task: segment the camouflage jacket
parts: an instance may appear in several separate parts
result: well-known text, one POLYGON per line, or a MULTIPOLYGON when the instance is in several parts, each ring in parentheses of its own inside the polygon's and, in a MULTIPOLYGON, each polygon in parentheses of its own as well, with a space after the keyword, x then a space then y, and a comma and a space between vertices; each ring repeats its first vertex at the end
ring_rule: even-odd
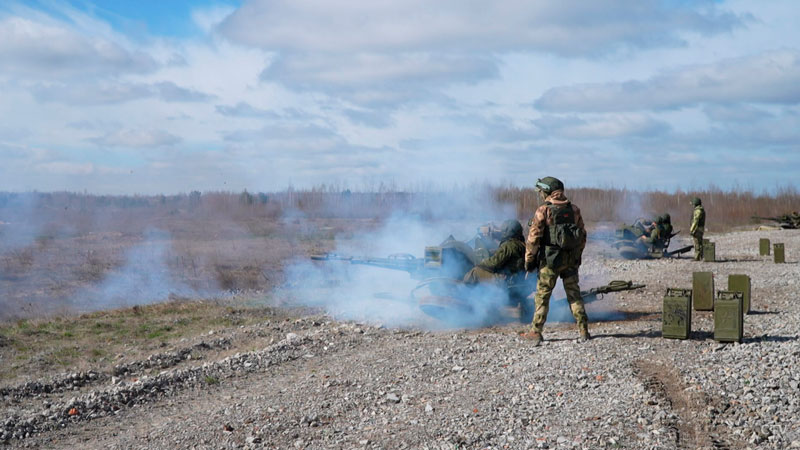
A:
POLYGON ((662 234, 662 230, 660 226, 654 223, 651 228, 649 234, 646 235, 645 241, 651 244, 653 244, 663 238, 662 234))
POLYGON ((525 246, 521 238, 514 237, 505 240, 501 243, 498 249, 492 256, 481 261, 478 266, 491 272, 496 273, 513 274, 523 270, 524 266, 525 246))
MULTIPOLYGON (((547 204, 562 205, 570 202, 561 190, 557 190, 550 194, 546 199, 545 204, 540 205, 537 209, 532 220, 526 242, 525 262, 529 265, 534 266, 538 266, 539 251, 544 242, 545 233, 549 233, 548 226, 553 223, 552 213, 547 204)), ((583 231, 586 236, 584 224, 580 210, 576 205, 572 204, 576 225, 583 231)), ((586 243, 585 237, 577 249, 577 255, 579 260, 586 243)))
POLYGON ((702 234, 704 230, 705 226, 705 213, 704 209, 702 205, 699 205, 694 208, 690 229, 690 235, 702 234))

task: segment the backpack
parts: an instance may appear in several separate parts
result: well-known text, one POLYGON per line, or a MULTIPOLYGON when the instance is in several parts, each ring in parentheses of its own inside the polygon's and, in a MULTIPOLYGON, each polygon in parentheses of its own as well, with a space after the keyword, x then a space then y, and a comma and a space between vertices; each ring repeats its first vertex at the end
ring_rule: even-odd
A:
POLYGON ((548 224, 548 229, 549 233, 545 235, 546 241, 541 255, 545 265, 554 269, 566 266, 572 266, 580 256, 577 250, 585 237, 585 232, 579 228, 575 221, 575 212, 570 202, 562 205, 547 204, 551 214, 551 220, 548 224))
POLYGON ((548 245, 554 246, 567 251, 575 249, 579 247, 585 237, 585 232, 579 228, 576 223, 574 210, 570 202, 563 205, 548 204, 551 213, 552 223, 549 224, 549 240, 548 245))

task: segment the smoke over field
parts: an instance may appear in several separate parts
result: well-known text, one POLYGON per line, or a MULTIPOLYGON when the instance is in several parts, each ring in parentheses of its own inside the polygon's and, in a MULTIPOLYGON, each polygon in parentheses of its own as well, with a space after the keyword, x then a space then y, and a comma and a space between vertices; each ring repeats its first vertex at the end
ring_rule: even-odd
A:
MULTIPOLYGON (((438 244, 451 234, 457 239, 470 239, 480 224, 517 217, 524 225, 538 204, 534 190, 511 187, 471 186, 433 192, 407 192, 387 189, 365 192, 326 187, 270 193, 194 192, 168 196, 103 196, 62 192, 50 193, 0 193, 0 319, 71 313, 167 300, 171 297, 223 297, 239 292, 260 292, 264 302, 291 301, 324 308, 341 317, 370 317, 383 323, 400 325, 424 319, 416 307, 401 301, 417 284, 407 273, 335 263, 313 264, 307 258, 312 254, 334 251, 355 256, 387 256, 394 253, 408 253, 421 258, 425 246, 438 244), (309 292, 313 287, 329 289, 328 293, 309 292)), ((579 205, 590 229, 601 230, 601 223, 615 223, 669 211, 677 228, 688 228, 689 199, 696 195, 704 199, 711 231, 750 224, 749 215, 776 215, 800 208, 800 195, 792 188, 780 189, 773 195, 712 190, 697 192, 635 192, 622 189, 568 188, 567 195, 579 205)))

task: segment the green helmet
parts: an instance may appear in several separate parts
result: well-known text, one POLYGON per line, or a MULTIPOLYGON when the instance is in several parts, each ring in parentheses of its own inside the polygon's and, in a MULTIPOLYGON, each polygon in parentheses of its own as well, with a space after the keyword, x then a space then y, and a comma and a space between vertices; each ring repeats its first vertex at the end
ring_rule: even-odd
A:
POLYGON ((656 223, 659 224, 663 224, 664 222, 664 217, 663 215, 659 215, 656 219, 656 223))
POLYGON ((691 202, 693 206, 699 206, 702 204, 701 201, 698 197, 694 197, 691 202))
POLYGON ((537 180, 535 185, 537 189, 549 195, 550 194, 555 191, 564 189, 564 185, 559 179, 552 177, 548 176, 537 180))
POLYGON ((508 239, 514 237, 522 237, 523 233, 522 227, 518 220, 510 219, 503 222, 501 228, 502 239, 508 239))
POLYGON ((662 219, 663 223, 671 224, 671 218, 670 214, 666 213, 662 215, 662 219))

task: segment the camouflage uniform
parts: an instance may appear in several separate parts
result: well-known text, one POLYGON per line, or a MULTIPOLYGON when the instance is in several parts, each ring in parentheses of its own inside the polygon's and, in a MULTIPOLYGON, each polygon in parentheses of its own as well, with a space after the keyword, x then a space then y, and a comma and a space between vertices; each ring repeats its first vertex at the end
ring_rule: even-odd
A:
POLYGON ((561 206, 569 203, 562 190, 555 190, 545 199, 545 203, 537 209, 533 218, 526 243, 525 264, 527 269, 538 267, 539 271, 535 302, 536 307, 532 324, 532 332, 541 334, 549 309, 549 301, 558 278, 561 277, 570 307, 581 334, 588 336, 588 320, 580 292, 578 271, 581 261, 581 256, 586 244, 586 237, 584 223, 579 208, 572 204, 575 223, 583 233, 583 238, 578 247, 570 252, 565 258, 557 258, 555 264, 548 264, 545 255, 546 248, 549 247, 549 227, 555 222, 549 205, 561 206))
POLYGON ((796 228, 800 228, 800 214, 796 211, 794 211, 790 216, 790 218, 792 225, 796 228))
POLYGON ((522 271, 524 267, 525 245, 523 241, 522 227, 517 220, 510 220, 503 223, 501 242, 496 252, 491 256, 483 260, 465 275, 463 281, 468 284, 476 284, 482 282, 491 282, 500 283, 504 282, 510 277, 522 271))
POLYGON ((703 239, 705 223, 705 211, 699 199, 696 198, 693 200, 694 208, 690 229, 690 234, 692 237, 694 242, 695 256, 694 260, 699 261, 703 259, 703 239))

